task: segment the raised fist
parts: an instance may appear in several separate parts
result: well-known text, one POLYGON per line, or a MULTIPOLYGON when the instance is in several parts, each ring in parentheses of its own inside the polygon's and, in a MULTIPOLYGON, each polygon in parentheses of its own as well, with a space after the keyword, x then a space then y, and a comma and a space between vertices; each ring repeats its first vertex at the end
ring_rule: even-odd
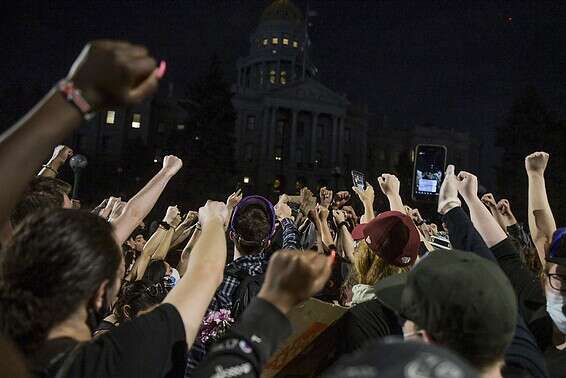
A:
POLYGON ((457 175, 458 183, 458 191, 463 198, 467 200, 477 196, 478 188, 478 181, 476 176, 468 172, 462 171, 457 175))
POLYGON ((545 169, 546 169, 549 158, 549 154, 545 152, 536 152, 529 155, 525 158, 525 167, 528 174, 534 173, 537 174, 544 174, 545 169))
POLYGON ((159 79, 156 70, 156 62, 148 53, 145 47, 124 42, 105 40, 100 40, 88 43, 70 69, 67 78, 72 81, 95 111, 101 110, 110 107, 139 103, 146 97, 152 94, 157 88, 159 79))
POLYGON ((331 205, 333 197, 333 192, 332 190, 328 190, 326 187, 322 187, 320 190, 319 194, 320 198, 320 205, 326 208, 327 208, 331 205))
POLYGON ((306 252, 298 252, 289 250, 276 252, 271 258, 266 274, 265 280, 259 293, 258 297, 268 301, 277 307, 284 313, 289 312, 294 306, 311 297, 322 289, 330 276, 333 258, 310 251, 306 252))
POLYGON ((497 204, 494 197, 492 193, 487 193, 482 196, 481 200, 487 207, 492 208, 494 208, 498 205, 497 204))
POLYGON ((395 175, 387 174, 383 174, 378 178, 378 182, 383 193, 387 196, 395 195, 399 195, 400 185, 399 179, 395 175))
POLYGON ((173 155, 168 155, 164 157, 163 162, 163 168, 167 173, 168 175, 172 176, 176 174, 181 168, 183 164, 181 159, 173 155))
POLYGON ((199 221, 202 226, 209 222, 215 220, 219 220, 222 224, 226 224, 227 220, 229 216, 229 212, 225 204, 221 202, 213 201, 208 200, 205 205, 199 209, 199 221))
POLYGON ((169 224, 169 225, 173 225, 174 220, 179 216, 180 212, 177 206, 169 206, 167 210, 166 214, 163 220, 165 222, 169 224))
POLYGON ((292 218, 292 213, 291 208, 287 205, 289 204, 282 202, 277 203, 274 208, 275 210, 276 217, 280 220, 288 218, 292 218))

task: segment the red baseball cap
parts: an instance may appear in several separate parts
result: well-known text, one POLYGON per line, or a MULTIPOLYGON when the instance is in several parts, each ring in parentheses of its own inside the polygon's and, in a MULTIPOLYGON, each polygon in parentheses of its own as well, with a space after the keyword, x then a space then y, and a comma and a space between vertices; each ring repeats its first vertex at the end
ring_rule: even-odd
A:
POLYGON ((412 265, 415 261, 418 254, 420 242, 420 236, 416 227, 410 217, 403 213, 396 211, 388 211, 378 215, 378 216, 368 223, 358 225, 352 232, 352 236, 354 240, 365 240, 371 250, 379 256, 389 264, 401 267, 412 265), (387 246, 383 245, 386 241, 390 241, 387 246))

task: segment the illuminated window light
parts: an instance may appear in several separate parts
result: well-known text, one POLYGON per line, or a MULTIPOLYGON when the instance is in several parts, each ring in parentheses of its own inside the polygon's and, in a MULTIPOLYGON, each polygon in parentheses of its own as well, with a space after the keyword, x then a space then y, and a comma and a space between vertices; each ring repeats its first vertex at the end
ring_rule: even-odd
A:
POLYGON ((263 44, 265 47, 268 43, 268 39, 266 38, 264 39, 263 40, 263 44))
POLYGON ((141 114, 137 113, 134 113, 133 116, 131 126, 133 128, 139 129, 141 126, 141 114))
POLYGON ((183 124, 178 124, 177 126, 177 130, 183 130, 185 129, 185 125, 183 124))
POLYGON ((282 157, 280 156, 276 156, 275 159, 277 161, 281 161, 282 159, 282 157))
POLYGON ((289 45, 289 39, 287 38, 283 38, 282 43, 283 41, 283 45, 287 45, 285 46, 289 45))
POLYGON ((106 123, 109 124, 114 124, 115 122, 115 111, 108 111, 106 115, 106 123))
POLYGON ((293 46, 294 48, 298 48, 298 41, 293 41, 293 46))
POLYGON ((243 178, 243 183, 245 184, 249 184, 250 182, 250 177, 247 177, 247 176, 243 178))
POLYGON ((284 85, 287 83, 286 72, 287 71, 281 71, 280 78, 280 82, 283 86, 284 85))
POLYGON ((273 37, 272 39, 272 43, 273 45, 277 45, 279 43, 279 39, 277 37, 273 37))

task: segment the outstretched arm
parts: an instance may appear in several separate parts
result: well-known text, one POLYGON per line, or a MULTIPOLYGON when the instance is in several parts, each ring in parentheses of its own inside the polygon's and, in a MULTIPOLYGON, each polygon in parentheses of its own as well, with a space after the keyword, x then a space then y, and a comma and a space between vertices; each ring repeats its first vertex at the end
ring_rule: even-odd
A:
POLYGON ((556 229, 556 223, 551 209, 549 203, 546 190, 544 174, 549 158, 549 154, 542 152, 535 152, 525 158, 525 167, 527 172, 529 189, 528 190, 528 220, 532 238, 537 250, 540 260, 544 264, 546 253, 546 249, 550 245, 553 234, 556 229))
POLYGON ((222 281, 227 252, 224 225, 229 212, 223 203, 209 201, 199 212, 199 220, 202 227, 202 232, 189 260, 187 272, 165 299, 164 302, 173 304, 179 312, 184 323, 188 347, 192 345, 199 329, 202 319, 214 293, 222 281))
POLYGON ((478 184, 477 177, 470 173, 463 171, 457 175, 458 183, 458 190, 460 194, 464 199, 468 206, 470 211, 470 215, 473 225, 482 237, 489 249, 507 238, 507 234, 503 230, 495 219, 479 198, 477 194, 478 188, 478 184))
POLYGON ((151 210, 162 193, 170 179, 177 173, 182 166, 182 160, 172 155, 167 155, 163 161, 163 168, 127 203, 122 214, 113 222, 115 238, 119 245, 123 244, 134 230, 138 226, 151 210))
POLYGON ((399 193, 400 191, 400 183, 398 179, 395 175, 387 174, 382 174, 378 179, 379 184, 382 191, 388 199, 390 206, 390 211, 398 211, 404 213, 405 211, 402 200, 399 193))
POLYGON ((375 216, 373 207, 375 195, 373 187, 367 182, 366 190, 362 190, 357 187, 352 187, 353 191, 357 194, 361 201, 364 207, 364 213, 360 219, 360 223, 367 223, 371 221, 375 216))
MULTIPOLYGON (((0 136, 0 176, 8 185, 4 185, 0 194, 0 225, 8 219, 12 210, 26 186, 55 146, 83 123, 83 114, 76 106, 68 102, 59 90, 54 88, 32 109, 17 123, 0 136)), ((124 42, 99 41, 88 44, 75 62, 67 77, 81 93, 83 97, 90 105, 93 111, 98 111, 110 106, 116 106, 138 102, 155 90, 158 82, 157 76, 153 73, 156 66, 155 61, 149 56, 145 48, 124 42)))

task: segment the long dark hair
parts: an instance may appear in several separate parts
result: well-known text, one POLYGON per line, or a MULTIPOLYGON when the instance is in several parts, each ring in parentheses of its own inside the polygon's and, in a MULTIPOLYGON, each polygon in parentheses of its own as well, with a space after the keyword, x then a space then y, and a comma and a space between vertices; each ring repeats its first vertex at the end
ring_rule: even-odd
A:
POLYGON ((143 280, 128 283, 123 286, 121 293, 115 305, 114 313, 118 322, 120 324, 128 320, 134 319, 142 311, 159 304, 163 301, 167 294, 167 290, 162 281, 156 284, 143 280))
POLYGON ((13 238, 0 255, 0 329, 2 334, 10 338, 26 353, 32 352, 44 342, 49 331, 76 311, 81 303, 90 301, 102 282, 109 279, 110 285, 114 284, 121 259, 121 252, 113 237, 111 225, 100 217, 83 211, 62 209, 53 209, 36 213, 25 220, 18 229, 13 238))
POLYGON ((155 284, 161 282, 165 276, 167 272, 167 268, 165 262, 162 260, 152 260, 148 265, 144 274, 143 279, 151 283, 151 284, 155 284))

